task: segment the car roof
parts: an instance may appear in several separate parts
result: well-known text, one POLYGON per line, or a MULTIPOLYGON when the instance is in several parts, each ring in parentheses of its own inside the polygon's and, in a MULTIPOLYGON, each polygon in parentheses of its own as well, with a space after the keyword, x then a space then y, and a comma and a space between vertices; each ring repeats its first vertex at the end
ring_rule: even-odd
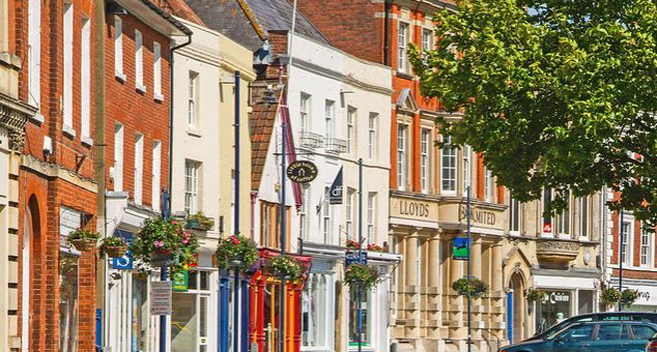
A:
POLYGON ((617 324, 622 323, 620 324, 641 325, 650 325, 657 328, 657 324, 649 322, 633 321, 628 321, 630 320, 626 321, 595 321, 579 322, 572 325, 570 326, 581 325, 586 325, 597 324, 602 325, 617 324))

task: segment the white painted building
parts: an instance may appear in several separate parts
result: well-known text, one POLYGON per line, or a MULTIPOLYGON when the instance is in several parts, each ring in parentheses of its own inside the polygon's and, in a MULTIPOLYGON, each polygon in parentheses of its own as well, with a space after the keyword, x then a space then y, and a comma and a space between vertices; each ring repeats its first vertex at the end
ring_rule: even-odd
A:
MULTIPOLYGON (((358 159, 363 158, 362 226, 364 245, 373 244, 384 246, 388 237, 388 203, 390 156, 389 152, 392 74, 390 68, 356 58, 339 50, 299 34, 287 35, 293 49, 289 73, 288 102, 292 132, 297 160, 310 160, 317 166, 318 174, 315 180, 300 187, 304 205, 296 209, 293 185, 287 180, 286 203, 289 208, 289 251, 312 256, 313 265, 301 296, 301 350, 328 351, 356 349, 356 304, 347 287, 336 293, 336 282, 340 281, 344 272, 345 244, 348 239, 358 240, 358 159), (343 171, 343 191, 342 204, 329 205, 328 192, 341 167, 343 171)), ((254 225, 260 245, 267 246, 279 245, 266 224, 278 223, 278 217, 274 220, 269 216, 279 214, 281 169, 281 117, 277 114, 254 208, 254 225)), ((388 351, 388 276, 398 257, 385 253, 370 252, 370 264, 377 265, 386 276, 377 289, 364 296, 364 350, 388 351)))

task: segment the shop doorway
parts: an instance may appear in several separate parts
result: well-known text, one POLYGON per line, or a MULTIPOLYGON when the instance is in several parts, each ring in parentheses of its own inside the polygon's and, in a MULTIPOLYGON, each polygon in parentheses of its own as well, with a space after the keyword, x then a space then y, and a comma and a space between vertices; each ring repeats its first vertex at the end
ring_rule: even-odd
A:
POLYGON ((512 287, 510 287, 512 295, 509 300, 512 306, 509 310, 511 315, 509 318, 511 322, 510 327, 511 331, 509 333, 510 339, 513 343, 524 340, 526 338, 525 325, 526 311, 525 288, 523 277, 518 272, 512 275, 510 283, 512 287))

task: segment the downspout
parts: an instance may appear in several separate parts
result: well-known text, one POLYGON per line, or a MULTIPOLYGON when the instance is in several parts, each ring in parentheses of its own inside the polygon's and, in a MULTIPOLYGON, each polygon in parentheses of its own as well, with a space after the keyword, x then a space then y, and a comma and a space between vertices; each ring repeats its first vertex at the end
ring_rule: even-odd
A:
POLYGON ((173 179, 172 175, 173 169, 173 142, 174 138, 173 134, 174 116, 174 99, 173 95, 174 83, 174 51, 189 45, 192 43, 192 34, 188 34, 186 42, 174 47, 170 48, 170 66, 169 64, 170 76, 169 82, 170 88, 170 99, 169 103, 170 115, 169 138, 169 160, 168 181, 167 188, 169 196, 169 210, 173 210, 172 201, 172 183, 173 179))
POLYGON ((390 67, 389 58, 390 54, 389 53, 389 19, 390 5, 389 0, 385 0, 384 5, 384 60, 383 64, 390 67))

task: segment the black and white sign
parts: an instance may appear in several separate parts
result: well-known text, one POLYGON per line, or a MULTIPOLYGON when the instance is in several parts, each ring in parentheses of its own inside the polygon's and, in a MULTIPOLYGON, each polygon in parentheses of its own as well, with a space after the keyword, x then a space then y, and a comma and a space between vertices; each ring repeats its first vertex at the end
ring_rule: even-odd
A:
POLYGON ((299 183, 307 183, 313 181, 317 176, 318 170, 315 164, 309 161, 304 160, 300 160, 294 162, 289 165, 286 172, 289 179, 294 182, 299 183))

